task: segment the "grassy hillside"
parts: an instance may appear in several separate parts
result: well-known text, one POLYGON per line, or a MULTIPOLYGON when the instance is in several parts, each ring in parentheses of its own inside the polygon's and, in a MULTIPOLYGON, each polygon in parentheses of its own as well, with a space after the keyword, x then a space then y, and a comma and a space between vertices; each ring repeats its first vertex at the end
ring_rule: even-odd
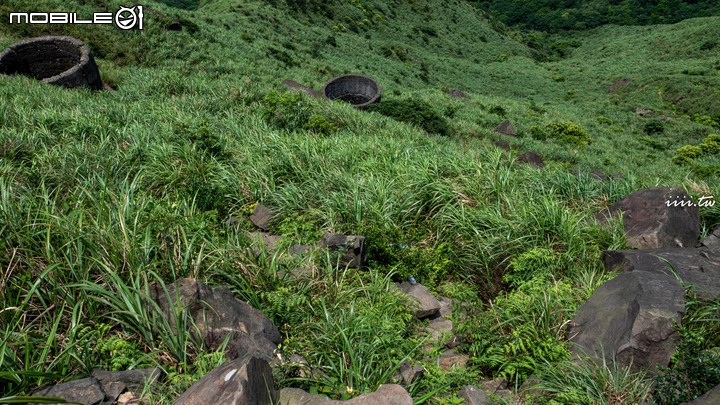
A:
MULTIPOLYGON (((96 368, 117 369, 156 365, 170 373, 168 384, 151 388, 149 403, 168 403, 222 359, 184 333, 179 333, 136 303, 149 281, 193 276, 215 285, 224 284, 269 316, 284 333, 283 356, 300 353, 315 366, 326 366, 327 380, 299 380, 291 369, 276 369, 278 385, 316 389, 335 398, 370 391, 388 380, 375 370, 393 369, 406 355, 425 366, 426 378, 407 388, 417 402, 448 403, 461 385, 501 375, 518 386, 536 370, 567 362, 563 328, 575 309, 608 277, 598 262, 602 250, 627 246, 620 226, 601 230, 583 220, 630 193, 648 186, 684 186, 693 197, 720 196, 718 155, 707 153, 681 166, 672 162, 677 150, 719 132, 720 47, 705 45, 707 36, 717 37, 719 17, 688 20, 674 25, 635 27, 606 26, 555 41, 565 44, 565 58, 547 63, 528 35, 509 29, 465 1, 233 1, 167 2, 146 1, 146 30, 127 32, 102 26, 0 26, 0 49, 26 37, 45 33, 73 35, 85 41, 94 52, 102 77, 116 91, 94 92, 50 87, 24 77, 0 77, 0 326, 0 395, 25 394, 46 383, 74 379, 96 368), (325 229, 368 236, 370 268, 365 273, 344 272, 328 257, 315 257, 319 278, 301 281, 277 273, 302 265, 297 260, 248 249, 249 212, 259 202, 280 213, 271 230, 285 236, 284 244, 316 242, 325 229), (388 285, 412 275, 433 291, 474 305, 468 322, 456 322, 471 360, 466 370, 445 372, 421 350, 425 327, 412 318, 388 285), (383 88, 383 106, 413 105, 424 119, 411 124, 388 116, 390 107, 368 112, 286 91, 280 81, 289 78, 318 89, 329 79, 343 73, 363 73, 376 79, 383 88), (575 123, 593 140, 583 146, 552 137, 557 123, 575 123), (547 159, 543 171, 516 162, 519 152, 534 150, 547 159), (519 135, 510 139, 491 130, 509 118, 519 135), (352 350, 368 367, 361 371, 338 359, 352 350), (586 174, 593 168, 623 177, 601 183, 586 174), (666 121, 635 114, 640 106, 671 118, 666 121), (352 331, 353 349, 336 340, 341 331, 352 331), (624 77, 633 81, 611 94, 607 88, 624 77), (450 99, 448 89, 461 89, 468 99, 450 99), (498 139, 510 141, 510 153, 492 145, 498 139), (242 218, 238 227, 224 224, 230 214, 242 218), (181 21, 183 31, 165 30, 171 21, 181 21)), ((91 1, 9 0, 0 5, 0 15, 16 10, 105 11, 91 1)), ((720 224, 720 206, 700 208, 704 235, 720 224)), ((579 384, 577 402, 557 394, 538 399, 538 403, 584 403, 579 384)), ((640 399, 651 383, 643 381, 630 397, 640 399)), ((612 389, 624 390, 642 377, 632 376, 612 389)), ((703 343, 708 348, 719 346, 715 337, 703 343)), ((126 3, 109 0, 109 11, 126 3)))

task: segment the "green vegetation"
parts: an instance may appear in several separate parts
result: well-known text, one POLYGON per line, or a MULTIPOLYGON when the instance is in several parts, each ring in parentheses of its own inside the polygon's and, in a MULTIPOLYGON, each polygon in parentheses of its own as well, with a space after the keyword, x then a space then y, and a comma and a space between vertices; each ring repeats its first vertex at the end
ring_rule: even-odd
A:
MULTIPOLYGON (((665 24, 675 23, 690 18, 717 15, 720 11, 720 7, 713 1, 700 1, 666 0, 650 1, 628 0, 575 0, 562 2, 547 0, 475 0, 480 7, 487 10, 506 24, 543 31, 576 30, 583 30, 607 24, 630 25, 665 24)), ((702 46, 705 50, 716 47, 717 41, 708 40, 702 46)))
MULTIPOLYGON (((389 382, 405 358, 424 367, 425 377, 407 388, 418 403, 456 403, 459 386, 503 375, 516 386, 543 369, 540 379, 550 393, 538 403, 561 403, 560 383, 574 388, 580 404, 603 400, 582 387, 628 392, 633 401, 645 398, 650 381, 609 365, 572 365, 564 344, 566 321, 599 284, 613 276, 604 272, 599 261, 603 250, 627 247, 621 226, 599 229, 584 220, 637 189, 659 185, 685 187, 693 198, 720 195, 717 126, 720 109, 720 47, 711 42, 720 36, 718 17, 698 18, 672 25, 606 27, 564 36, 516 32, 464 1, 401 1, 357 0, 320 2, 268 0, 146 1, 144 31, 125 31, 102 25, 0 25, 0 50, 25 37, 48 33, 73 35, 89 44, 111 93, 62 89, 19 76, 0 76, 0 394, 25 395, 43 385, 87 376, 94 368, 119 369, 158 366, 170 377, 144 392, 149 403, 170 404, 187 386, 223 361, 223 347, 213 351, 194 337, 195 326, 182 307, 169 322, 149 299, 150 283, 169 284, 181 277, 194 277, 213 285, 227 285, 241 298, 268 315, 283 333, 282 356, 301 355, 310 363, 275 368, 277 387, 296 386, 338 398, 354 397, 389 382), (470 363, 454 370, 441 369, 423 323, 413 320, 390 283, 412 276, 435 292, 469 303, 467 320, 452 314, 470 363), (369 267, 360 273, 337 266, 337 258, 321 251, 309 253, 313 264, 271 252, 244 234, 253 228, 247 217, 258 202, 280 213, 270 227, 285 247, 316 242, 325 230, 367 236, 369 267), (285 90, 280 81, 289 78, 318 89, 334 75, 364 73, 380 82, 384 100, 367 111, 285 90), (492 144, 504 136, 491 130, 507 118, 518 132, 509 154, 492 144), (546 161, 543 171, 515 164, 515 149, 537 151, 546 161), (624 177, 600 182, 585 174, 593 169, 624 177), (666 121, 636 115, 638 107, 672 118, 666 121), (613 94, 607 88, 624 77, 633 81, 613 94), (451 100, 448 89, 462 89, 470 97, 451 100), (290 270, 309 267, 313 277, 296 277, 290 270), (693 164, 673 165, 677 150, 693 164), (183 31, 164 30, 174 19, 182 23, 183 31)), ((692 337, 709 331, 709 322, 689 322, 682 356, 670 367, 679 381, 694 376, 690 359, 713 361, 719 342, 710 338, 695 346, 692 337)), ((19 10, 75 11, 82 15, 106 10, 94 2, 75 0, 11 0, 0 3, 0 15, 19 10)), ((700 208, 703 230, 720 226, 719 208, 700 208)), ((128 4, 120 0, 106 0, 109 11, 128 4)))
POLYGON ((678 329, 680 340, 678 348, 671 360, 669 367, 664 369, 665 373, 654 378, 657 388, 654 395, 654 400, 659 403, 674 405, 692 400, 713 388, 720 383, 720 303, 718 299, 707 301, 700 300, 692 293, 687 302, 686 312, 678 329))

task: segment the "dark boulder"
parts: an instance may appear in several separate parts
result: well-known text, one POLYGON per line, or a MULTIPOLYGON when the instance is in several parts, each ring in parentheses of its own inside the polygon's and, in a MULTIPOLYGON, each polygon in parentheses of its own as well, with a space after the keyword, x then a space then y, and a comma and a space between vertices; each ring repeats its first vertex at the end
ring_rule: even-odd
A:
POLYGON ((268 207, 259 204, 254 207, 252 215, 250 217, 251 222, 255 225, 262 230, 268 232, 270 223, 276 214, 270 211, 268 207))
POLYGON ((604 251, 602 257, 602 261, 607 271, 618 270, 625 272, 634 271, 657 271, 673 276, 673 270, 686 285, 693 285, 699 297, 712 299, 720 295, 720 251, 712 250, 705 248, 676 248, 672 249, 651 249, 604 251))
POLYGON ((465 98, 469 97, 465 93, 461 91, 456 89, 453 89, 449 91, 449 94, 451 98, 465 98))
POLYGON ((544 162, 541 156, 535 152, 531 151, 528 151, 518 156, 518 161, 522 163, 530 164, 532 167, 540 169, 544 166, 544 162))
POLYGON ((498 141, 494 143, 494 145, 500 148, 506 150, 504 151, 508 151, 510 150, 510 146, 508 142, 506 141, 498 141))
POLYGON ((595 218, 604 224, 611 218, 619 218, 624 212, 623 226, 627 234, 628 244, 634 248, 641 249, 687 247, 694 247, 698 241, 700 233, 699 222, 699 209, 692 201, 683 188, 655 187, 639 190, 629 195, 614 204, 607 210, 597 214, 595 218))
POLYGON ((712 234, 709 235, 700 242, 701 246, 707 247, 707 248, 715 250, 720 250, 720 226, 714 230, 712 234))
POLYGON ((278 395, 275 390, 271 367, 265 359, 255 356, 249 356, 244 358, 239 358, 221 365, 211 371, 195 383, 175 401, 173 405, 207 405, 212 404, 235 405, 273 405, 278 403, 278 395))
POLYGON ((101 404, 105 398, 105 393, 97 379, 91 377, 81 379, 59 384, 34 391, 31 396, 42 396, 65 399, 66 401, 77 402, 87 405, 94 405, 101 404))
POLYGON ((513 126, 509 120, 506 120, 493 129, 493 131, 507 136, 516 137, 516 132, 513 126))
POLYGON ((600 286, 592 295, 585 304, 578 309, 568 331, 574 356, 586 355, 596 358, 604 358, 610 364, 614 356, 620 367, 626 367, 632 363, 632 371, 647 370, 652 376, 656 371, 658 365, 667 366, 677 344, 675 338, 677 334, 673 326, 679 324, 685 309, 684 298, 685 291, 677 279, 658 272, 640 271, 626 272, 600 286))
POLYGON ((226 287, 210 287, 196 279, 184 278, 166 286, 168 294, 166 295, 161 286, 156 282, 151 284, 151 298, 158 303, 171 325, 175 325, 176 309, 174 305, 176 298, 181 308, 186 308, 201 333, 201 337, 209 347, 218 348, 229 334, 230 338, 226 347, 228 359, 234 359, 253 352, 263 353, 269 361, 274 359, 273 354, 282 339, 277 327, 261 312, 238 298, 226 287))

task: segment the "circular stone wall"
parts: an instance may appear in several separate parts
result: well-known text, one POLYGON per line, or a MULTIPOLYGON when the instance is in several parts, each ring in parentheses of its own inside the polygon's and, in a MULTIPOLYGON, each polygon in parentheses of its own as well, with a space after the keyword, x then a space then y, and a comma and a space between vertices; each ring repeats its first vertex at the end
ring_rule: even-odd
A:
POLYGON ((75 38, 67 36, 45 36, 19 41, 0 53, 0 74, 20 74, 31 77, 46 83, 72 88, 79 87, 87 87, 98 90, 103 88, 98 69, 88 47, 81 41, 75 38))
POLYGON ((358 109, 365 109, 368 105, 379 102, 381 98, 381 90, 379 84, 373 79, 366 76, 353 74, 349 74, 336 77, 327 82, 323 87, 321 92, 326 99, 333 100, 339 99, 350 103, 358 109))

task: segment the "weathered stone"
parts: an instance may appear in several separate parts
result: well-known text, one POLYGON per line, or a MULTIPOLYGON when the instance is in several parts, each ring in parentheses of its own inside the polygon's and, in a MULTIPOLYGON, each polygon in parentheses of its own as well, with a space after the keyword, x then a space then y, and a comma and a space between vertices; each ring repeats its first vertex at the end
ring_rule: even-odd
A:
POLYGON ((532 395, 537 396, 541 395, 545 392, 534 387, 539 384, 540 380, 535 375, 531 375, 518 389, 518 394, 523 398, 532 395))
POLYGON ((712 234, 709 235, 700 242, 700 245, 714 250, 720 250, 720 226, 714 230, 712 234))
POLYGON ((409 296, 415 302, 413 315, 420 320, 434 315, 439 312, 441 305, 439 301, 434 297, 424 285, 418 283, 414 284, 406 281, 401 283, 396 283, 397 287, 405 294, 409 296))
POLYGON ((300 91, 312 97, 321 98, 322 94, 320 92, 292 80, 287 79, 282 81, 282 82, 289 90, 294 91, 300 91))
POLYGON ((401 365, 399 369, 400 374, 406 386, 413 384, 416 380, 422 377, 424 373, 424 370, 422 366, 418 365, 411 366, 409 362, 406 359, 401 365))
POLYGON ((497 132, 504 135, 514 137, 517 135, 515 130, 513 126, 509 120, 506 120, 493 129, 494 132, 497 132))
POLYGON ((510 150, 510 146, 508 142, 506 141, 498 141, 494 143, 494 145, 506 151, 508 151, 510 150))
POLYGON ((267 232, 269 229, 269 225, 275 215, 274 213, 269 210, 266 206, 258 204, 254 208, 252 215, 250 216, 250 220, 259 228, 267 232))
POLYGON ((273 405, 277 403, 279 397, 275 390, 271 367, 265 359, 255 356, 250 356, 243 358, 239 358, 221 365, 208 373, 201 379, 197 381, 175 401, 173 405, 205 405, 212 404, 235 405, 273 405))
POLYGON ((677 344, 674 338, 677 334, 672 325, 679 323, 684 310, 684 290, 677 279, 658 272, 634 271, 624 273, 600 286, 577 312, 567 333, 574 344, 572 349, 575 356, 586 355, 596 358, 603 356, 607 362, 611 362, 614 355, 620 368, 632 364, 632 371, 648 370, 651 375, 655 373, 657 365, 667 366, 677 344))
POLYGON ((43 396, 66 399, 66 401, 79 402, 86 405, 96 405, 101 403, 105 398, 105 393, 97 379, 91 377, 81 379, 59 384, 34 391, 31 396, 43 396))
POLYGON ((281 336, 277 328, 263 313, 235 297, 229 289, 223 286, 212 288, 197 280, 188 278, 179 279, 174 283, 166 286, 168 294, 166 295, 161 286, 156 282, 151 284, 151 297, 159 306, 169 320, 170 325, 175 325, 176 308, 174 304, 177 298, 180 307, 186 309, 198 328, 205 342, 209 347, 216 348, 230 335, 229 341, 226 347, 228 359, 234 359, 252 352, 258 352, 264 354, 269 360, 273 360, 273 354, 281 340, 281 336), (173 304, 169 305, 168 296, 173 304))
POLYGON ((458 392, 458 397, 463 399, 466 405, 488 405, 493 404, 487 393, 483 390, 473 385, 466 385, 458 392))
POLYGON ((449 96, 450 94, 451 98, 465 98, 469 97, 465 93, 461 91, 456 89, 453 89, 449 91, 449 96))
POLYGON ((31 77, 44 83, 67 87, 67 88, 86 87, 95 90, 101 90, 103 86, 98 69, 90 50, 83 42, 75 38, 67 36, 43 36, 19 41, 0 53, 0 74, 19 74, 31 77))
POLYGON ((481 388, 485 391, 489 393, 494 394, 507 388, 507 381, 503 377, 499 377, 499 378, 492 380, 481 381, 481 388))
POLYGON ((636 110, 636 115, 641 116, 641 117, 644 116, 650 115, 650 116, 654 115, 654 114, 653 110, 648 109, 644 107, 638 107, 636 110))
POLYGON ((544 163, 543 159, 540 155, 532 151, 528 151, 518 156, 518 161, 521 163, 525 163, 529 164, 535 168, 539 169, 543 167, 544 163))
POLYGON ((624 229, 627 234, 628 244, 634 248, 641 249, 684 247, 694 247, 700 236, 699 219, 699 210, 697 206, 687 205, 692 201, 683 188, 655 187, 640 190, 631 194, 614 204, 607 210, 600 213, 594 217, 604 225, 611 218, 618 218, 624 213, 623 223, 624 229), (684 201, 686 206, 674 206, 675 201, 679 202, 684 201))
POLYGON ((144 389, 146 385, 151 385, 156 383, 164 378, 164 372, 159 368, 147 368, 145 369, 138 369, 123 371, 108 371, 96 369, 92 371, 91 376, 97 379, 107 393, 106 385, 116 382, 120 382, 127 386, 127 390, 140 392, 144 389))
POLYGON ((325 231, 320 242, 320 247, 327 248, 331 251, 340 251, 342 255, 339 264, 341 267, 360 268, 364 267, 366 262, 366 258, 365 237, 352 235, 347 236, 342 234, 329 232, 325 231))
POLYGON ((714 299, 720 295, 720 251, 703 248, 676 248, 672 249, 652 249, 603 251, 602 261, 607 271, 620 270, 625 272, 632 271, 657 271, 673 276, 673 270, 685 284, 694 286, 696 292, 701 298, 714 299))
POLYGON ((432 336, 432 341, 438 341, 444 337, 448 340, 452 340, 451 333, 453 328, 453 324, 451 320, 443 317, 438 317, 440 318, 431 319, 428 325, 427 330, 432 336))
POLYGON ((264 232, 255 232, 247 232, 246 234, 249 239, 258 241, 262 242, 266 250, 271 251, 275 250, 280 242, 283 236, 274 235, 264 232))
POLYGON ((600 171, 596 169, 594 169, 589 172, 590 176, 598 180, 605 181, 609 179, 605 174, 600 171))
POLYGON ((632 82, 632 79, 626 78, 619 80, 612 84, 608 90, 608 93, 613 93, 619 90, 620 88, 625 87, 631 82, 632 82))
POLYGON ((454 349, 450 349, 443 352, 439 357, 439 368, 445 371, 449 371, 456 368, 460 368, 465 367, 470 360, 470 357, 467 355, 457 353, 454 349))
POLYGON ((344 401, 336 400, 332 400, 322 396, 308 393, 298 388, 285 388, 280 391, 280 404, 285 405, 413 405, 413 400, 407 392, 402 386, 394 384, 381 385, 374 393, 366 393, 354 398, 344 401))
POLYGON ((716 405, 720 404, 720 384, 703 395, 699 397, 692 401, 680 405, 716 405))

